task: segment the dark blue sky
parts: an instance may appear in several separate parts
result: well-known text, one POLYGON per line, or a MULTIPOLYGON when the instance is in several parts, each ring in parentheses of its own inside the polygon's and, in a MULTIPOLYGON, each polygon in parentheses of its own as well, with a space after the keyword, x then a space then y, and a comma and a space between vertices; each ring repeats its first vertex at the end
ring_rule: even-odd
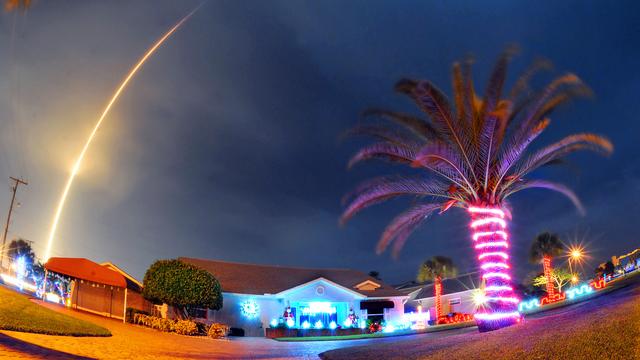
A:
MULTIPOLYGON (((566 199, 557 194, 534 190, 514 196, 513 249, 520 277, 532 268, 525 261, 531 239, 540 231, 553 230, 568 238, 586 234, 595 261, 636 247, 640 242, 636 232, 640 212, 639 105, 640 5, 633 1, 541 1, 528 3, 513 1, 322 1, 207 1, 197 14, 145 65, 114 109, 94 143, 69 198, 54 247, 53 256, 82 256, 98 261, 111 260, 140 278, 154 259, 186 256, 269 264, 377 270, 391 283, 413 279, 418 263, 434 254, 451 256, 462 270, 474 270, 465 214, 458 209, 433 219, 410 239, 398 260, 374 253, 375 244, 386 223, 408 202, 399 200, 364 211, 344 228, 338 227, 342 196, 371 175, 394 174, 399 168, 383 164, 364 164, 347 172, 345 163, 361 142, 339 142, 339 135, 357 122, 359 113, 368 106, 413 110, 409 101, 391 91, 396 79, 407 76, 431 79, 449 94, 451 63, 473 52, 477 88, 481 90, 494 60, 507 43, 519 43, 522 49, 511 70, 511 79, 538 55, 553 61, 557 73, 573 71, 595 90, 594 99, 575 102, 552 115, 552 125, 536 146, 543 145, 573 132, 588 131, 608 136, 617 148, 609 160, 589 153, 572 157, 572 167, 549 169, 535 174, 571 184, 587 207, 587 215, 581 218, 566 199)), ((151 2, 37 1, 25 15, 12 13, 0 16, 0 141, 0 177, 25 176, 31 183, 19 192, 20 203, 10 235, 34 240, 36 249, 41 254, 57 200, 72 163, 106 101, 123 76, 145 49, 198 1, 155 1, 151 2)), ((0 192, 0 204, 8 204, 9 192, 0 192)))

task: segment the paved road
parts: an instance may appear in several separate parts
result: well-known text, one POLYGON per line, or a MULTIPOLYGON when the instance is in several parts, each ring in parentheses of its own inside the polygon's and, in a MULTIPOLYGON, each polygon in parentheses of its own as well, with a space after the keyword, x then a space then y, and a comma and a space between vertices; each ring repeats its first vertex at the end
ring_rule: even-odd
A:
POLYGON ((205 337, 191 337, 161 332, 154 330, 84 313, 73 311, 50 304, 42 304, 55 310, 108 328, 112 333, 113 337, 99 338, 53 336, 7 331, 0 331, 0 358, 65 359, 201 359, 317 359, 319 353, 337 348, 375 343, 387 343, 396 345, 417 338, 427 341, 467 332, 476 332, 475 328, 471 328, 435 333, 385 338, 341 341, 293 342, 280 342, 263 338, 235 338, 227 340, 216 340, 205 337))

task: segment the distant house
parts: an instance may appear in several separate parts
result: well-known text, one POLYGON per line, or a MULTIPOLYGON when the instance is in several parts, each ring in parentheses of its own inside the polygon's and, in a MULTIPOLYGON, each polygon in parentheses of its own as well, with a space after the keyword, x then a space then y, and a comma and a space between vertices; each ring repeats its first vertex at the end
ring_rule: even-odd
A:
POLYGON ((85 258, 72 258, 52 257, 44 265, 47 272, 57 273, 71 279, 71 287, 66 299, 57 295, 52 289, 52 284, 47 284, 46 298, 50 301, 63 303, 70 308, 81 310, 104 316, 119 319, 124 319, 126 307, 130 307, 150 312, 152 304, 141 297, 142 284, 124 271, 111 263, 98 264, 85 258))
MULTIPOLYGON (((476 293, 475 289, 480 288, 479 277, 477 273, 471 273, 448 279, 442 281, 443 288, 442 303, 443 313, 466 313, 470 314, 475 313, 475 309, 474 296, 476 293)), ((397 286, 397 290, 407 295, 408 299, 405 305, 405 312, 417 311, 418 306, 422 307, 423 311, 429 311, 432 319, 435 318, 435 298, 434 294, 433 283, 419 283, 411 281, 397 286)))
POLYGON ((292 328, 329 328, 343 325, 351 313, 355 314, 363 324, 367 319, 393 321, 399 320, 404 312, 404 302, 408 296, 394 288, 360 271, 344 269, 315 269, 248 264, 189 258, 178 258, 183 262, 194 265, 209 272, 217 278, 221 285, 223 294, 223 308, 218 311, 204 309, 196 310, 191 314, 210 322, 222 322, 232 327, 243 329, 246 336, 264 336, 266 328, 272 324, 283 323, 292 328))

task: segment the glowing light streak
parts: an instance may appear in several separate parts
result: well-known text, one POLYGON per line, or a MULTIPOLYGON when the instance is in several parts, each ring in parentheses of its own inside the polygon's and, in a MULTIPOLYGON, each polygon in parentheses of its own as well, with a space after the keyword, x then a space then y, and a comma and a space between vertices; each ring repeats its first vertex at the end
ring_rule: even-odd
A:
POLYGON ((501 247, 508 248, 508 243, 505 241, 500 241, 496 242, 487 242, 479 244, 478 244, 474 247, 477 249, 483 249, 489 247, 501 247))
POLYGON ((481 267, 484 271, 485 270, 492 268, 499 268, 508 269, 509 267, 509 265, 505 263, 493 262, 489 262, 482 264, 481 267))
POLYGON ((483 253, 478 256, 478 259, 481 260, 487 257, 497 256, 501 257, 506 260, 507 259, 509 258, 508 254, 504 252, 485 252, 487 253, 483 253))
POLYGON ((50 292, 45 294, 45 300, 49 302, 61 304, 62 303, 61 300, 60 296, 54 293, 53 293, 50 292))
POLYGON ((498 302, 515 303, 519 303, 520 301, 521 300, 515 297, 502 297, 498 296, 500 297, 486 297, 487 302, 498 302))
POLYGON ((506 223, 503 219, 494 217, 490 218, 487 218, 476 220, 471 223, 471 228, 475 228, 486 225, 494 223, 499 225, 503 228, 506 228, 506 223))
POLYGON ((481 237, 483 237, 497 235, 501 236, 504 240, 508 240, 508 235, 505 231, 499 230, 497 231, 477 232, 472 235, 473 240, 476 241, 481 237))
POLYGON ((477 313, 475 314, 475 318, 481 320, 497 320, 516 317, 518 318, 521 316, 519 312, 515 311, 516 312, 507 312, 485 313, 477 313))
POLYGON ((500 291, 511 291, 514 289, 510 286, 503 286, 496 285, 492 286, 487 286, 485 289, 485 291, 489 292, 489 291, 493 292, 500 291))
POLYGON ((96 134, 105 118, 116 101, 129 82, 152 54, 185 22, 200 8, 201 4, 179 21, 167 32, 148 50, 131 70, 117 89, 106 106, 90 134, 83 147, 73 166, 70 174, 65 185, 54 215, 47 242, 44 259, 45 263, 50 258, 51 250, 58 225, 66 200, 74 180, 79 170, 85 156, 96 134))
POLYGON ((489 214, 498 216, 502 218, 505 216, 504 211, 501 210, 496 208, 489 208, 473 207, 469 207, 468 211, 472 213, 483 214, 489 214))
POLYGON ((37 285, 26 282, 24 280, 20 280, 14 277, 4 273, 3 272, 0 276, 0 277, 5 284, 9 284, 19 288, 23 290, 27 290, 31 292, 36 292, 37 288, 37 285))
POLYGON ((502 273, 494 272, 490 272, 492 273, 486 273, 481 276, 485 279, 496 278, 500 278, 506 280, 511 280, 511 278, 509 275, 502 273))

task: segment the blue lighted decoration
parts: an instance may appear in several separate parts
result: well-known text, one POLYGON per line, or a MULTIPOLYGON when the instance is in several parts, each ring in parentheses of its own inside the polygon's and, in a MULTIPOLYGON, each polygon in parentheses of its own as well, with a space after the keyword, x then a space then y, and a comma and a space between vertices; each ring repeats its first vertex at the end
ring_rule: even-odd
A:
POLYGON ((594 291, 592 287, 590 285, 586 284, 582 284, 582 285, 570 288, 570 289, 566 291, 569 300, 586 295, 593 292, 594 291))
POLYGON ((310 327, 310 323, 308 321, 304 321, 302 325, 303 329, 309 329, 310 327))
POLYGON ((255 300, 251 299, 241 302, 240 306, 242 315, 250 319, 255 318, 259 315, 259 310, 260 312, 259 306, 255 300))
POLYGON ((329 327, 331 330, 335 330, 337 327, 337 326, 336 322, 332 321, 331 321, 329 325, 329 327))
POLYGON ((315 327, 317 329, 321 329, 323 328, 323 324, 322 321, 318 320, 315 324, 314 328, 315 327))
POLYGON ((277 327, 278 323, 278 320, 276 319, 272 319, 270 323, 271 327, 277 327))
POLYGON ((527 312, 540 307, 540 302, 538 298, 531 298, 531 299, 520 302, 518 309, 521 312, 527 312))

